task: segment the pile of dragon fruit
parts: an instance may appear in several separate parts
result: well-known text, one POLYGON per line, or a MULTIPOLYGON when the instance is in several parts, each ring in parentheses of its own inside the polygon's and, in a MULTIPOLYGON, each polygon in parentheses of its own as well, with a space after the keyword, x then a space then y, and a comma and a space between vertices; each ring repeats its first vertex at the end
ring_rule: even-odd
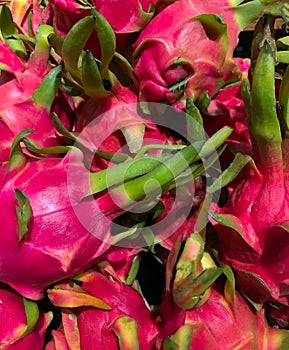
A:
POLYGON ((289 348, 289 40, 288 32, 289 10, 288 1, 262 0, 43 0, 10 0, 0 2, 0 343, 0 349, 23 350, 178 350, 259 349, 276 350, 289 348), (252 23, 255 27, 252 37, 250 57, 237 57, 240 34, 252 23), (282 29, 276 30, 276 20, 282 23, 282 29))

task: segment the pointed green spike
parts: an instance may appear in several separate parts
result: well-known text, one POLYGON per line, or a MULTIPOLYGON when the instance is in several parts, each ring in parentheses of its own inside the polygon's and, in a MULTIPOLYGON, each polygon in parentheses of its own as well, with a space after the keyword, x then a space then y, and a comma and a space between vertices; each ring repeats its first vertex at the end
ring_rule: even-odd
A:
POLYGON ((237 23, 238 23, 240 30, 242 30, 248 25, 258 18, 261 12, 264 7, 264 5, 261 0, 254 0, 242 4, 238 6, 233 7, 237 23))
POLYGON ((229 266, 224 266, 223 271, 223 272, 227 279, 225 283, 224 290, 224 296, 228 303, 232 303, 234 307, 235 305, 236 296, 235 291, 235 277, 232 268, 229 266))
POLYGON ((7 6, 3 5, 1 9, 0 16, 0 28, 1 34, 4 39, 9 46, 20 58, 25 59, 27 58, 27 52, 24 44, 21 40, 17 38, 17 32, 15 24, 13 20, 12 14, 10 10, 7 6))
POLYGON ((26 162, 26 158, 24 154, 20 145, 20 141, 26 136, 34 132, 34 131, 30 129, 26 129, 19 133, 15 139, 14 139, 12 144, 11 147, 10 152, 8 165, 6 173, 6 177, 10 169, 18 168, 19 169, 23 167, 26 162))
POLYGON ((187 129, 188 139, 192 140, 193 142, 206 140, 205 139, 205 134, 202 115, 201 115, 200 111, 196 106, 192 98, 188 98, 186 101, 186 114, 187 114, 192 117, 187 119, 187 129))
POLYGON ((4 39, 5 38, 10 37, 17 33, 17 31, 14 23, 13 20, 12 14, 10 10, 6 5, 2 5, 0 15, 0 27, 1 33, 4 39))
POLYGON ((191 346, 193 331, 195 327, 194 325, 186 324, 178 328, 176 332, 168 338, 166 338, 163 345, 164 345, 164 350, 190 350, 191 346))
POLYGON ((224 126, 224 127, 220 129, 214 134, 205 142, 198 155, 196 159, 196 160, 201 159, 213 153, 221 146, 222 146, 227 139, 232 133, 233 129, 226 126, 224 126))
POLYGON ((100 44, 101 50, 101 60, 100 71, 102 79, 109 79, 108 75, 109 65, 110 62, 114 56, 116 47, 116 41, 115 34, 113 30, 108 22, 100 13, 93 9, 92 14, 95 20, 95 27, 100 44))
POLYGON ((82 60, 81 73, 81 79, 83 84, 84 92, 89 96, 95 98, 102 98, 107 96, 111 93, 104 88, 102 78, 99 70, 98 65, 94 57, 90 51, 86 51, 83 56, 82 60))
POLYGON ((35 71, 36 72, 40 72, 40 74, 46 72, 48 67, 49 67, 49 59, 50 55, 51 47, 48 41, 48 37, 51 33, 55 32, 54 31, 53 27, 45 24, 40 24, 42 25, 39 25, 36 31, 35 47, 29 59, 30 65, 35 71))
POLYGON ((64 38, 61 36, 54 33, 50 33, 52 34, 48 35, 48 41, 50 44, 54 49, 56 53, 60 56, 62 56, 62 47, 64 42, 64 38))
POLYGON ((204 29, 208 31, 208 33, 213 32, 214 34, 214 41, 218 41, 221 46, 222 46, 224 50, 226 50, 228 45, 228 39, 227 26, 223 19, 224 18, 220 15, 210 14, 200 14, 202 15, 195 16, 194 19, 199 21, 203 24, 204 29))
POLYGON ((243 233, 243 228, 242 223, 239 218, 233 215, 214 212, 209 210, 209 212, 208 212, 212 219, 221 224, 233 230, 236 234, 240 236, 240 239, 244 241, 246 245, 250 246, 250 241, 249 243, 247 239, 243 233))
POLYGON ((53 112, 52 114, 52 118, 57 131, 62 135, 64 136, 70 140, 75 141, 77 140, 77 138, 73 133, 66 129, 59 118, 56 113, 53 112))
POLYGON ((21 338, 22 338, 28 335, 34 328, 38 321, 39 317, 39 310, 36 302, 25 298, 23 298, 23 300, 26 316, 27 322, 27 326, 26 331, 22 334, 21 338))
POLYGON ((180 257, 176 265, 175 283, 177 284, 186 278, 191 275, 196 276, 200 274, 203 270, 201 263, 201 261, 204 251, 205 243, 203 239, 199 233, 195 232, 194 234, 190 235, 185 244, 184 248, 180 257))
POLYGON ((35 102, 37 106, 41 106, 45 107, 49 112, 50 110, 60 85, 61 80, 62 68, 61 66, 57 66, 48 73, 46 75, 39 86, 35 91, 32 97, 35 102))
POLYGON ((258 57, 252 80, 251 103, 251 109, 250 118, 248 118, 248 126, 251 134, 256 143, 258 151, 256 158, 259 162, 258 166, 264 168, 268 167, 272 170, 271 174, 265 172, 266 175, 271 176, 273 175, 273 171, 278 176, 280 175, 282 167, 282 152, 281 147, 282 139, 281 130, 277 113, 276 105, 275 86, 275 62, 272 50, 269 44, 266 41, 260 52, 258 57))
POLYGON ((80 79, 79 63, 80 57, 85 46, 93 30, 95 23, 95 18, 92 16, 86 16, 78 21, 70 30, 64 40, 62 47, 62 57, 64 62, 65 68, 75 79, 80 79))
POLYGON ((139 82, 137 77, 131 64, 125 57, 117 52, 115 52, 111 64, 114 68, 113 71, 116 72, 118 78, 123 85, 128 86, 129 86, 132 82, 135 87, 139 87, 139 82))
POLYGON ((207 188, 207 192, 209 193, 213 193, 219 190, 227 185, 231 182, 233 181, 243 168, 244 167, 250 162, 252 162, 252 158, 248 156, 246 156, 240 153, 237 153, 229 167, 225 169, 217 179, 207 188))
POLYGON ((133 319, 127 316, 122 316, 117 318, 112 327, 113 330, 118 338, 118 339, 120 350, 140 350, 139 342, 138 337, 138 326, 137 322, 133 319))
POLYGON ((142 30, 149 21, 151 20, 155 13, 155 6, 153 2, 150 2, 150 6, 148 10, 148 12, 145 12, 142 7, 141 2, 139 2, 140 16, 140 17, 142 20, 139 25, 139 26, 138 30, 142 30))
POLYGON ((23 138, 23 142, 27 149, 32 152, 36 154, 41 154, 39 155, 46 154, 57 154, 66 153, 74 147, 72 146, 62 146, 62 145, 50 147, 48 148, 38 148, 36 144, 33 140, 27 138, 23 138))
POLYGON ((136 255, 133 260, 133 262, 130 269, 127 277, 125 281, 125 284, 130 285, 133 283, 138 273, 140 264, 140 259, 138 255, 136 255))
POLYGON ((173 290, 173 295, 174 299, 178 306, 185 310, 190 309, 196 306, 205 292, 207 291, 223 272, 223 268, 215 267, 211 267, 213 268, 208 268, 204 270, 201 274, 195 277, 191 275, 188 276, 183 280, 176 285, 173 290))
POLYGON ((44 51, 44 50, 48 51, 49 54, 50 50, 50 45, 48 39, 49 35, 50 35, 55 32, 54 31, 53 27, 49 25, 44 24, 40 24, 42 25, 39 25, 36 31, 36 45, 35 50, 38 50, 39 47, 39 49, 44 51))
POLYGON ((31 208, 29 200, 25 193, 18 189, 15 189, 15 195, 16 203, 15 207, 18 221, 18 225, 19 235, 18 242, 20 242, 28 231, 28 225, 30 221, 31 215, 31 208))
POLYGON ((284 122, 285 127, 289 130, 289 67, 288 65, 282 79, 279 91, 279 101, 281 108, 281 112, 282 118, 284 122))

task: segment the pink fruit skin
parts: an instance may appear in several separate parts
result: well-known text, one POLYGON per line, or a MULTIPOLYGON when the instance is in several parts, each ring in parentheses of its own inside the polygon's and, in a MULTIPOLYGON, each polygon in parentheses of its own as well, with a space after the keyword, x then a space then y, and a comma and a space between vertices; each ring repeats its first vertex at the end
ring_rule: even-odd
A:
MULTIPOLYGON (((133 33, 141 30, 146 25, 149 20, 142 12, 143 10, 146 14, 149 11, 150 1, 146 0, 130 0, 114 1, 96 0, 92 2, 95 9, 103 15, 109 23, 117 36, 116 45, 117 43, 117 51, 119 51, 126 47, 126 45, 130 45, 130 41, 134 39, 133 33)), ((87 7, 85 8, 78 3, 72 0, 49 0, 44 12, 44 19, 45 23, 52 25, 57 33, 63 36, 65 36, 74 24, 80 19, 86 16, 90 15, 91 11, 87 7)), ((100 50, 96 33, 94 32, 89 40, 87 47, 95 56, 99 57, 100 53, 100 50)), ((157 2, 153 0, 152 3, 157 2)))
MULTIPOLYGON (((4 162, 8 160, 11 146, 14 139, 20 132, 26 129, 32 129, 34 132, 31 138, 37 142, 40 147, 47 147, 57 145, 56 130, 49 110, 44 106, 38 105, 31 97, 40 84, 44 77, 50 70, 45 56, 41 57, 41 53, 31 57, 27 62, 22 62, 10 48, 4 43, 0 41, 0 48, 1 54, 0 61, 7 66, 13 71, 13 75, 5 72, 6 80, 0 82, 0 161, 4 162)), ((56 97, 53 108, 59 115, 64 125, 69 128, 70 124, 70 119, 72 115, 71 108, 68 97, 61 94, 56 97)))
MULTIPOLYGON (((103 348, 115 350, 119 349, 118 341, 116 335, 113 331, 116 320, 123 316, 127 316, 135 320, 138 325, 138 337, 140 349, 154 349, 154 343, 158 332, 156 324, 149 310, 145 304, 144 300, 138 292, 132 288, 115 279, 109 278, 93 270, 89 270, 81 275, 80 279, 83 283, 80 288, 91 295, 100 299, 111 306, 112 310, 102 310, 94 307, 86 306, 75 308, 65 309, 65 313, 77 315, 77 325, 79 332, 81 348, 88 350, 99 349, 103 348)), ((48 290, 49 299, 58 306, 57 289, 48 290)), ((70 291, 79 289, 76 287, 72 287, 68 284, 64 283, 55 287, 70 291)), ((67 335, 67 337, 75 338, 73 334, 67 335)))
POLYGON ((119 214, 118 209, 108 195, 100 196, 85 202, 80 203, 80 199, 89 192, 88 172, 82 164, 82 156, 77 155, 67 155, 64 159, 50 158, 30 162, 20 171, 11 170, 2 186, 0 194, 0 211, 2 219, 0 225, 1 229, 0 242, 0 262, 1 266, 0 279, 13 287, 23 295, 32 299, 38 299, 42 297, 45 288, 52 283, 77 273, 90 265, 94 259, 103 253, 109 246, 101 240, 107 238, 111 219, 119 214), (29 199, 32 212, 27 232, 19 243, 18 223, 16 214, 14 192, 15 187, 24 192, 29 199), (72 175, 68 178, 68 168, 72 175))
POLYGON ((254 302, 262 304, 266 301, 277 301, 288 305, 289 292, 288 283, 289 278, 288 261, 289 242, 288 237, 288 219, 289 215, 288 194, 288 173, 287 169, 288 141, 286 138, 282 143, 283 152, 280 157, 274 157, 273 151, 261 160, 257 158, 259 153, 254 152, 254 157, 257 161, 258 168, 253 163, 249 163, 230 186, 230 196, 225 206, 216 210, 224 216, 222 222, 215 225, 220 239, 219 249, 220 257, 223 262, 232 266, 236 274, 236 280, 242 291, 254 302), (229 218, 229 225, 224 221, 229 218))
POLYGON ((39 319, 31 332, 22 338, 20 338, 22 329, 22 332, 27 324, 26 314, 24 307, 23 298, 10 287, 1 283, 0 287, 0 346, 4 349, 15 350, 32 349, 39 350, 43 349, 46 329, 50 321, 50 315, 40 313, 39 319))
MULTIPOLYGON (((126 33, 138 31, 145 25, 144 19, 142 18, 141 9, 147 13, 151 4, 156 1, 140 0, 124 0, 116 2, 115 1, 95 0, 94 5, 95 9, 101 13, 108 21, 116 33, 126 33)), ((90 10, 85 8, 73 0, 48 0, 48 9, 53 12, 54 17, 53 20, 54 27, 61 33, 65 35, 77 20, 90 14, 90 10)))
POLYGON ((231 4, 227 1, 201 1, 180 0, 171 4, 155 17, 151 21, 141 33, 134 46, 134 67, 140 82, 140 100, 147 101, 160 101, 165 100, 175 107, 183 109, 185 96, 197 98, 203 92, 207 90, 210 96, 216 91, 218 79, 232 70, 234 66, 232 59, 233 50, 238 41, 239 28, 235 19, 233 11, 227 7, 231 4), (228 29, 228 47, 214 35, 215 29, 204 27, 201 21, 193 18, 202 14, 222 14, 228 29), (174 84, 187 81, 183 86, 184 92, 180 97, 180 91, 173 92, 171 88, 174 84))
POLYGON ((213 349, 220 350, 230 350, 235 348, 246 349, 268 349, 273 350, 277 348, 274 337, 278 330, 270 329, 266 323, 263 313, 254 312, 245 301, 238 292, 235 292, 235 304, 226 300, 219 285, 211 288, 210 297, 204 304, 188 310, 184 310, 177 306, 169 293, 165 298, 161 307, 161 313, 163 321, 160 332, 160 338, 163 339, 175 333, 180 326, 185 325, 191 325, 193 329, 192 335, 189 350, 209 350, 213 349))
MULTIPOLYGON (((44 107, 36 105, 32 99, 18 103, 14 103, 12 102, 10 106, 4 107, 0 113, 2 120, 0 123, 0 133, 1 137, 0 144, 0 161, 4 162, 8 160, 12 143, 16 136, 22 131, 26 129, 31 129, 35 131, 31 136, 32 140, 36 141, 39 147, 50 147, 59 145, 59 142, 56 136, 57 133, 50 112, 44 107)), ((66 97, 60 96, 55 101, 56 102, 54 109, 60 111, 61 119, 68 128, 70 123, 66 111, 63 111, 63 107, 67 104, 66 97)), ((0 94, 2 89, 0 88, 0 94)))
MULTIPOLYGON (((230 189, 231 195, 225 206, 217 211, 222 213, 231 215, 231 218, 238 226, 242 236, 233 229, 219 224, 215 226, 218 232, 221 244, 219 246, 222 261, 232 266, 236 273, 236 277, 238 285, 247 296, 258 303, 263 303, 267 300, 278 301, 288 304, 288 250, 289 244, 287 231, 288 223, 288 204, 287 195, 283 197, 282 192, 275 187, 267 187, 264 177, 257 169, 249 165, 241 172, 236 182, 232 184, 230 189), (276 188, 278 200, 274 201, 269 200, 276 188), (270 204, 267 208, 263 209, 266 202, 270 204)), ((282 186, 283 179, 281 177, 280 184, 282 186)))

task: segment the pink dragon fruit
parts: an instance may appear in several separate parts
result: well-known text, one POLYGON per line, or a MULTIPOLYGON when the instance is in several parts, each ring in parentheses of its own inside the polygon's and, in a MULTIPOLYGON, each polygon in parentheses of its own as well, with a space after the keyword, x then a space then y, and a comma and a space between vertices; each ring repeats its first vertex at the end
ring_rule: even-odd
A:
POLYGON ((184 310, 176 305, 169 294, 165 297, 162 305, 163 325, 159 335, 165 339, 160 348, 164 350, 182 348, 189 350, 197 350, 224 349, 228 350, 235 349, 267 349, 269 350, 282 349, 286 350, 288 338, 286 331, 269 328, 265 320, 263 313, 254 312, 238 292, 235 292, 235 304, 228 302, 224 296, 223 292, 219 286, 211 287, 210 297, 204 304, 188 310, 184 310))
POLYGON ((52 314, 39 312, 36 302, 24 298, 17 293, 11 288, 1 282, 0 287, 0 345, 1 349, 14 350, 32 349, 39 350, 43 349, 45 338, 45 332, 52 318, 52 314))
MULTIPOLYGON (((1 223, 0 249, 1 253, 1 266, 0 279, 12 286, 23 295, 33 299, 42 298, 44 290, 49 284, 67 277, 90 265, 93 260, 107 249, 107 245, 82 226, 75 213, 68 190, 67 173, 71 159, 68 154, 65 158, 45 158, 40 160, 24 162, 18 169, 11 168, 6 176, 0 192, 1 215, 4 219, 1 223)), ((85 171, 80 154, 80 159, 76 159, 72 166, 76 174, 85 171)), ((105 235, 109 228, 103 223, 102 231, 105 235)), ((92 215, 91 208, 86 208, 88 215, 92 215)), ((78 186, 83 180, 80 175, 80 182, 70 186, 78 186)))
POLYGON ((238 292, 234 290, 234 276, 228 267, 218 268, 208 252, 204 252, 204 238, 196 231, 186 241, 183 248, 179 241, 175 246, 168 259, 167 270, 167 280, 166 293, 162 302, 160 313, 162 319, 159 336, 157 342, 157 348, 164 350, 181 348, 189 350, 194 349, 201 350, 218 349, 273 349, 285 349, 288 337, 287 331, 283 330, 270 329, 265 320, 264 313, 255 311, 250 307, 238 292), (219 277, 222 272, 227 276, 226 282, 219 277))
MULTIPOLYGON (((288 289, 288 243, 288 146, 287 131, 282 131, 277 115, 276 106, 274 73, 275 69, 273 56, 270 45, 266 42, 259 55, 253 77, 251 93, 244 82, 244 95, 248 117, 248 123, 253 145, 253 159, 243 171, 237 181, 231 184, 231 194, 227 203, 223 208, 217 208, 212 214, 220 241, 218 246, 220 258, 223 262, 232 266, 236 274, 237 283, 242 292, 255 303, 263 303, 267 301, 276 301, 288 305, 289 296, 288 289)), ((286 86, 285 82, 281 85, 286 86)))
POLYGON ((62 312, 62 330, 52 331, 53 339, 47 346, 46 350, 58 349, 57 344, 62 344, 61 349, 76 348, 82 348, 87 350, 94 349, 153 349, 158 330, 157 325, 144 300, 140 294, 131 287, 124 284, 113 276, 105 276, 92 269, 73 277, 74 282, 70 281, 60 283, 48 290, 48 297, 54 305, 61 308, 62 312))
MULTIPOLYGON (((129 33, 138 32, 149 22, 153 15, 153 9, 151 6, 155 1, 144 0, 122 1, 109 1, 97 0, 89 2, 78 3, 72 0, 58 1, 60 0, 49 0, 46 8, 44 12, 45 23, 52 25, 55 29, 56 33, 65 36, 76 22, 82 18, 89 15, 92 7, 105 17, 117 35, 117 45, 118 51, 125 47, 130 38, 129 33)), ((99 56, 99 49, 97 36, 94 32, 88 44, 88 48, 97 56, 99 56)))
POLYGON ((207 91, 210 97, 217 92, 222 79, 232 79, 232 71, 236 73, 235 80, 239 73, 232 59, 234 49, 238 42, 238 34, 246 24, 247 19, 249 24, 253 16, 257 17, 262 6, 252 1, 245 5, 249 7, 247 11, 242 6, 238 8, 233 6, 234 1, 202 1, 181 0, 174 2, 158 14, 146 27, 141 33, 134 45, 134 67, 140 82, 140 90, 139 97, 141 101, 166 101, 178 108, 183 109, 185 99, 189 97, 198 98, 202 92, 207 91))
POLYGON ((15 137, 22 131, 26 129, 34 129, 35 132, 32 138, 39 143, 40 147, 50 146, 58 144, 55 134, 56 130, 50 115, 50 110, 53 103, 58 105, 55 110, 60 110, 60 116, 63 123, 69 128, 70 122, 62 107, 68 104, 63 95, 58 95, 56 100, 55 95, 58 89, 60 83, 61 71, 60 67, 51 70, 48 62, 50 50, 46 37, 52 31, 48 26, 41 26, 38 29, 35 49, 27 63, 20 60, 7 44, 0 42, 1 56, 1 62, 4 66, 7 79, 2 81, 0 87, 1 98, 0 107, 0 131, 1 135, 0 148, 0 161, 8 161, 10 148, 15 137), (50 91, 49 95, 46 91, 50 91))
POLYGON ((76 22, 81 18, 90 14, 89 11, 92 6, 106 18, 116 33, 126 33, 139 31, 147 24, 148 20, 152 17, 153 13, 150 13, 150 5, 156 1, 144 0, 122 1, 117 3, 100 0, 96 0, 91 3, 88 2, 81 4, 74 1, 69 1, 49 0, 47 11, 51 11, 53 15, 53 25, 57 32, 65 35, 76 22))

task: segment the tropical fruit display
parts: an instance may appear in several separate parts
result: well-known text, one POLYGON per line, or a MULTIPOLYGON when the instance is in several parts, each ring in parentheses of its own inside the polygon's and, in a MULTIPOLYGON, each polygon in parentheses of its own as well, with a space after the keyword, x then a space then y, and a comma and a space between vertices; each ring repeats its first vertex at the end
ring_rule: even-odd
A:
POLYGON ((8 0, 0 3, 0 349, 45 350, 285 350, 289 348, 289 28, 289 2, 284 0, 105 0, 8 0), (249 28, 253 28, 248 39, 249 54, 241 54, 240 37, 249 28))

